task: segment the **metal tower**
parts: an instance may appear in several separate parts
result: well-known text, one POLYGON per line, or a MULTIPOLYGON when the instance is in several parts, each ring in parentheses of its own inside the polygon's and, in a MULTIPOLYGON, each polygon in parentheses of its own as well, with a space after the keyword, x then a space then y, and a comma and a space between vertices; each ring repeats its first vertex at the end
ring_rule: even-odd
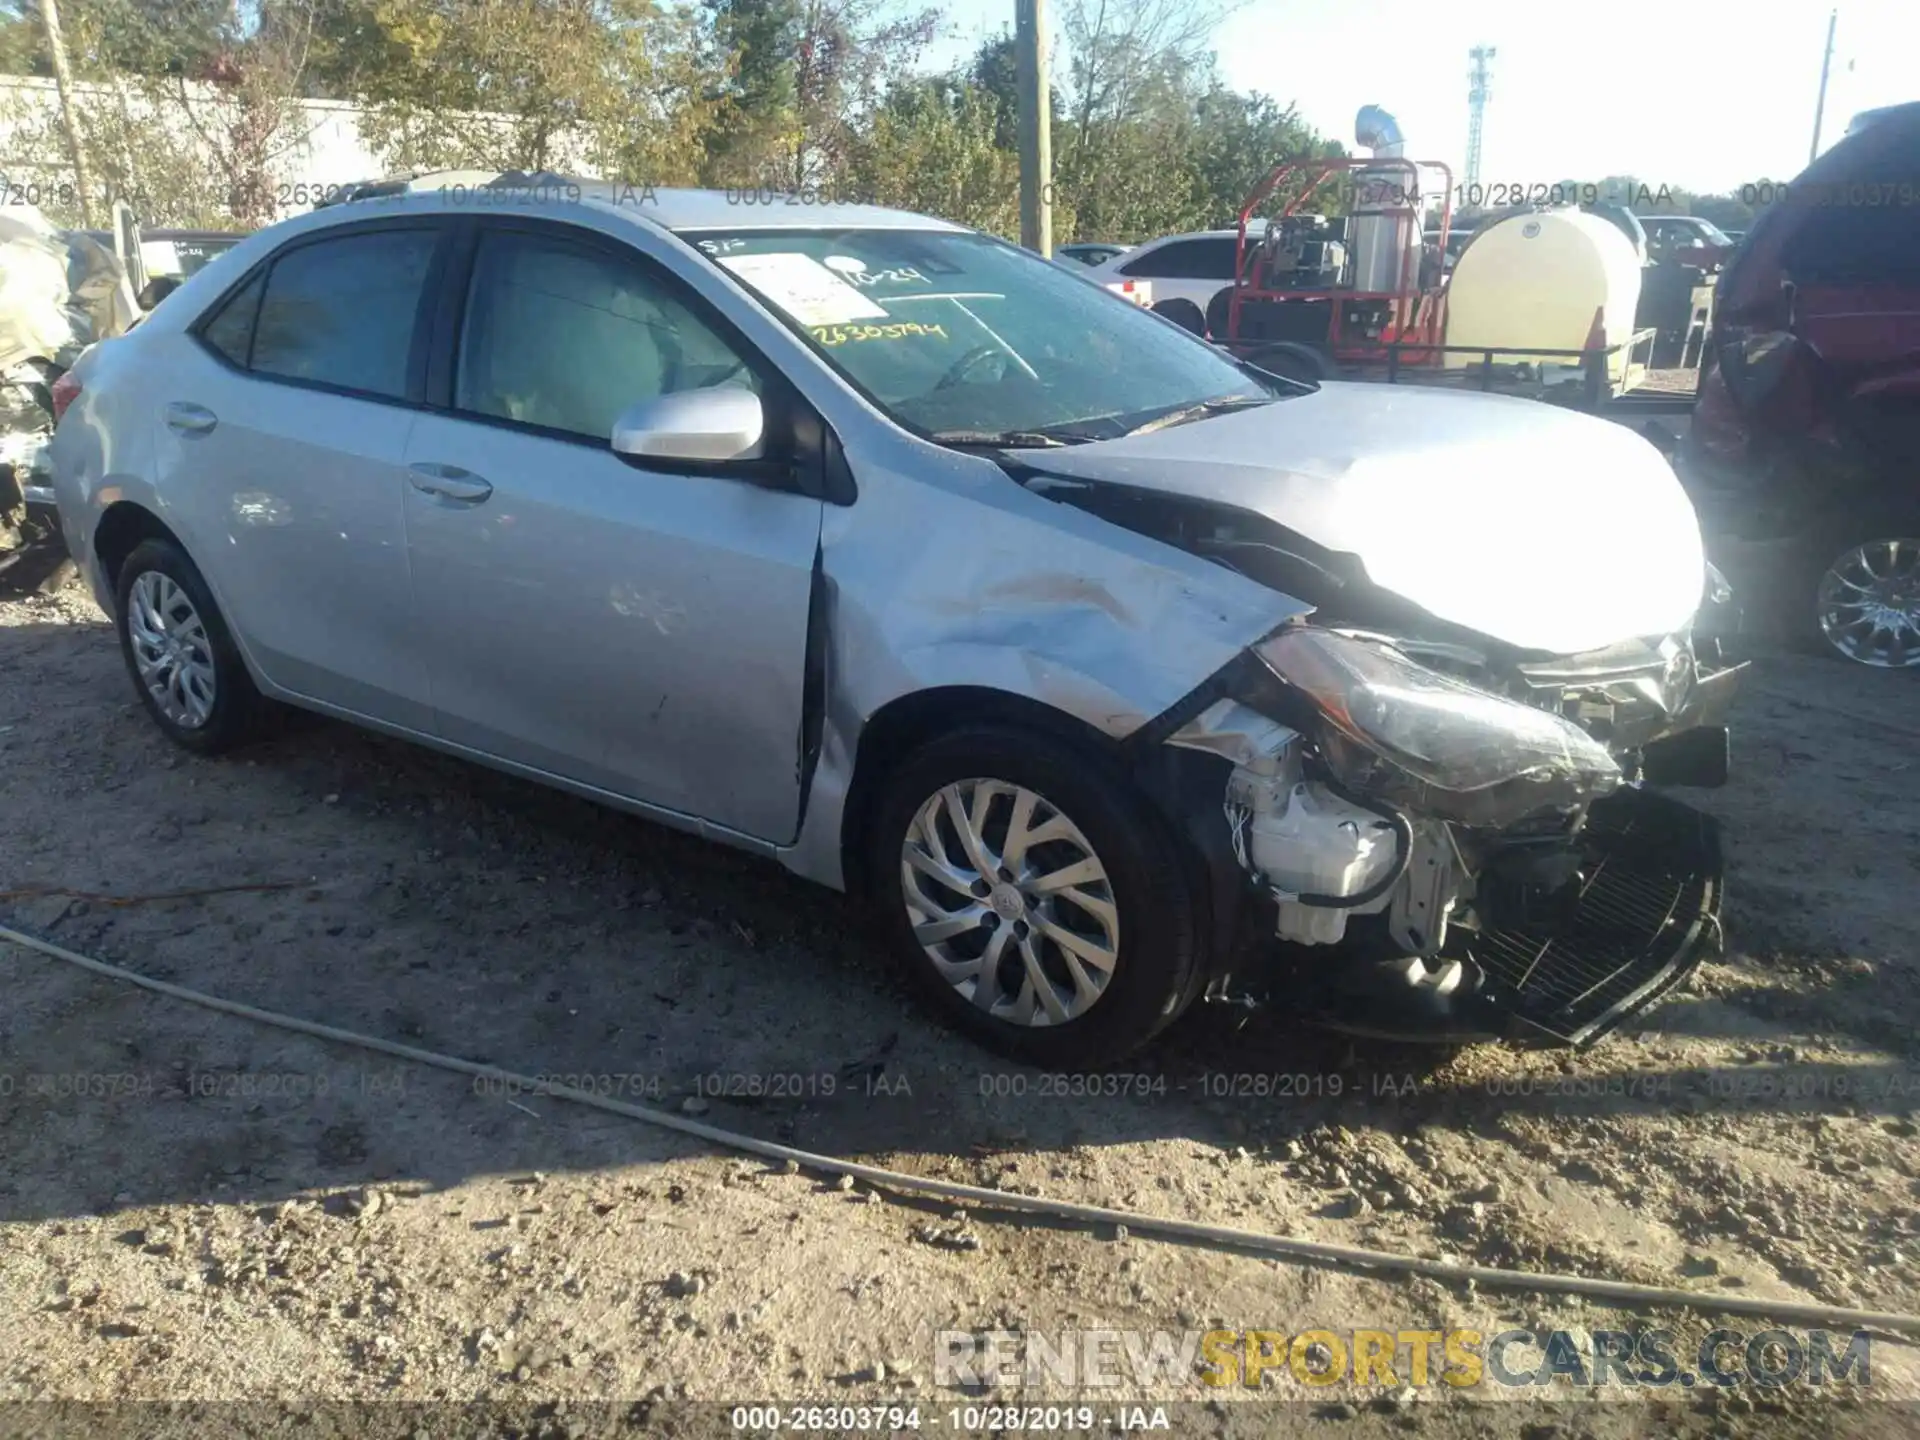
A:
POLYGON ((1496 55, 1495 46, 1475 46, 1469 51, 1472 64, 1469 95, 1470 111, 1469 131, 1464 181, 1470 195, 1479 182, 1485 105, 1490 95, 1490 62, 1496 55))

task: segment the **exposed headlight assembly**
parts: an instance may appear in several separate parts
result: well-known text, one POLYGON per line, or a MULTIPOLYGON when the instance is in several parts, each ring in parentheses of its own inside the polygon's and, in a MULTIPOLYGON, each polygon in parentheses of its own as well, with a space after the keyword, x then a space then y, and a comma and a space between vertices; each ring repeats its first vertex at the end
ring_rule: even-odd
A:
POLYGON ((1567 718, 1493 695, 1424 667, 1386 643, 1312 628, 1289 628, 1256 647, 1257 656, 1287 686, 1310 701, 1320 720, 1319 745, 1338 781, 1354 790, 1405 804, 1422 814, 1474 827, 1502 828, 1543 810, 1572 807, 1616 790, 1625 778, 1608 750, 1567 718))

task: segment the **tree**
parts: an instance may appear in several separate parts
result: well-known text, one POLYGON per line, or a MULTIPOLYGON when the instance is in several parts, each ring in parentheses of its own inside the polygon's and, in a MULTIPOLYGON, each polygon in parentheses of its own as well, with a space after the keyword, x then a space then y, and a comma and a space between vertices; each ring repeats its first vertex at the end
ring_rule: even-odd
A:
POLYGON ((703 177, 711 183, 750 183, 771 168, 773 162, 791 143, 796 111, 794 63, 801 25, 800 0, 706 0, 707 20, 706 46, 710 69, 726 75, 715 96, 718 103, 706 137, 703 177))
MULTIPOLYGON (((305 137, 301 96, 314 32, 327 0, 257 0, 243 8, 227 0, 70 0, 62 6, 76 77, 87 91, 85 103, 74 106, 74 121, 86 162, 65 190, 90 202, 125 196, 136 203, 144 222, 259 225, 275 215, 274 163, 305 137)), ((13 128, 11 162, 30 156, 43 167, 48 151, 45 127, 30 120, 13 128)), ((89 204, 67 207, 83 219, 89 204)), ((40 14, 28 0, 20 14, 40 14)))
MULTIPOLYGON (((1344 152, 1338 142, 1324 140, 1300 120, 1292 107, 1284 107, 1267 95, 1234 92, 1216 79, 1196 101, 1189 188, 1194 212, 1193 228, 1221 228, 1235 224, 1251 189, 1282 161, 1339 158, 1344 152)), ((1306 172, 1284 181, 1261 207, 1261 214, 1276 214, 1299 196, 1311 176, 1306 172)), ((1331 176, 1302 207, 1307 213, 1331 213, 1343 203, 1343 188, 1331 176)))
POLYGON ((1017 155, 996 141, 997 108, 993 97, 965 81, 950 76, 895 84, 850 149, 848 179, 853 193, 877 203, 931 214, 1013 238, 1019 232, 1017 155))
POLYGON ((56 80, 62 128, 78 191, 77 205, 84 225, 91 227, 93 220, 90 170, 75 107, 76 99, 67 50, 55 0, 39 0, 45 48, 56 80))
POLYGON ((890 85, 905 81, 938 29, 938 11, 930 10, 898 10, 892 0, 803 0, 795 62, 796 125, 790 150, 782 157, 784 182, 797 188, 833 179, 846 163, 859 123, 879 104, 890 85))
POLYGON ((610 169, 624 179, 651 185, 692 180, 712 82, 702 68, 695 22, 683 12, 665 10, 648 0, 353 0, 360 8, 347 27, 358 39, 338 52, 357 58, 356 95, 366 107, 361 135, 390 168, 526 171, 610 169))
MULTIPOLYGON (((1018 153, 1019 71, 1017 42, 1011 31, 1004 29, 996 35, 982 42, 963 72, 966 81, 990 107, 994 117, 996 147, 1018 153)), ((1051 115, 1056 132, 1063 123, 1065 114, 1061 91, 1056 87, 1049 87, 1051 115)))
POLYGON ((1691 199, 1689 212, 1708 220, 1723 230, 1732 231, 1743 231, 1751 227, 1756 214, 1756 207, 1742 196, 1750 196, 1757 200, 1770 192, 1758 186, 1749 186, 1730 194, 1695 195, 1691 199))
MULTIPOLYGON (((1204 187, 1193 175, 1194 156, 1203 139, 1199 132, 1199 102, 1217 83, 1207 39, 1231 6, 1230 0, 1188 6, 1180 0, 1068 0, 1064 13, 1069 94, 1067 123, 1055 138, 1056 195, 1071 201, 1082 238, 1137 238, 1190 227, 1198 213, 1214 207, 1196 198, 1204 187)), ((1249 175, 1238 186, 1244 191, 1256 177, 1249 175)))

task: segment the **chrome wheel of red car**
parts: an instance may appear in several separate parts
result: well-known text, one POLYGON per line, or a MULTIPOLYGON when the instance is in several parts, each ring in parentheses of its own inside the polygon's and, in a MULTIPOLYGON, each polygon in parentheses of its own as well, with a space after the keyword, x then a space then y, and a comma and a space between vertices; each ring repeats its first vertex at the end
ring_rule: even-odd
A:
POLYGON ((1818 623, 1828 645, 1846 660, 1879 668, 1911 668, 1920 665, 1920 538, 1874 539, 1850 548, 1834 559, 1819 581, 1817 596, 1818 623))

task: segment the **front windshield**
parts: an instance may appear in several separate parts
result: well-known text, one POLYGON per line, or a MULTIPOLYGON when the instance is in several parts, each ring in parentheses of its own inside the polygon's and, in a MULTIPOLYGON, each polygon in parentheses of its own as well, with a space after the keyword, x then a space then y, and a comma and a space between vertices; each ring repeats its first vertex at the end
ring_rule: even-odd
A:
POLYGON ((1259 404, 1295 392, 1265 381, 1201 340, 1057 265, 990 237, 960 232, 857 229, 704 232, 686 237, 794 325, 826 360, 900 424, 937 440, 1032 445, 1108 438, 1203 405, 1259 404))

